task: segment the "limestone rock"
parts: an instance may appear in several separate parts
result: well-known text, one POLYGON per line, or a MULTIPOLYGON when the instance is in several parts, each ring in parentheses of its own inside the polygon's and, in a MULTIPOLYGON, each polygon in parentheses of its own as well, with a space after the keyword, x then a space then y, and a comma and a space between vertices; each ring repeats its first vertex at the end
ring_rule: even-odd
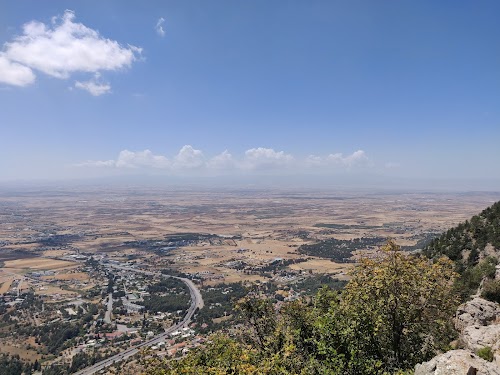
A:
POLYGON ((461 337, 462 340, 467 349, 475 352, 480 349, 486 347, 490 347, 494 350, 498 350, 500 347, 500 324, 494 324, 486 326, 480 326, 476 325, 467 327, 463 330, 461 337))
POLYGON ((494 302, 488 301, 479 297, 475 297, 475 298, 459 306, 455 318, 455 326, 458 331, 462 332, 467 327, 475 325, 484 326, 493 322, 500 317, 500 305, 494 302))
POLYGON ((415 375, 465 375, 469 374, 474 375, 500 375, 500 367, 483 359, 469 351, 463 350, 453 350, 438 356, 427 362, 415 366, 415 375))

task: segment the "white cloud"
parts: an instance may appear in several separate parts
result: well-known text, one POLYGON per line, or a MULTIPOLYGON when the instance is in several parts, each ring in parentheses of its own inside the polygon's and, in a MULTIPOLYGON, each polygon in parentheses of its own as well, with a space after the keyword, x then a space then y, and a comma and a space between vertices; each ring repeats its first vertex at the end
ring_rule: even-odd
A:
POLYGON ((316 166, 321 166, 325 164, 325 161, 323 157, 314 155, 309 155, 305 160, 305 164, 307 167, 316 166))
MULTIPOLYGON (((37 21, 31 21, 22 26, 22 34, 13 38, 13 40, 4 44, 3 50, 0 55, 0 81, 13 85, 24 86, 34 82, 35 78, 33 69, 59 79, 67 79, 74 73, 96 73, 104 71, 114 71, 129 67, 141 56, 141 48, 129 45, 124 46, 113 40, 105 38, 97 31, 75 21, 74 11, 66 10, 62 17, 53 17, 52 22, 47 24, 37 21)), ((110 90, 109 85, 91 81, 83 82, 78 81, 75 86, 86 90, 95 95, 100 95, 110 90)))
POLYGON ((211 169, 224 170, 229 170, 235 168, 236 166, 235 162, 232 155, 226 150, 220 154, 215 156, 207 162, 207 167, 211 169))
POLYGON ((91 160, 87 161, 75 164, 74 166, 79 167, 115 167, 116 163, 114 160, 100 161, 94 161, 91 160))
POLYGON ((314 168, 325 173, 330 173, 333 169, 353 169, 359 167, 372 166, 371 162, 364 151, 360 150, 346 156, 339 153, 322 156, 316 156, 312 155, 304 159, 298 159, 287 153, 269 148, 258 147, 247 150, 241 158, 236 158, 227 150, 211 158, 206 158, 202 151, 194 148, 190 145, 184 145, 174 157, 170 159, 162 155, 156 155, 147 149, 143 151, 134 151, 124 150, 120 152, 116 160, 94 161, 88 161, 75 165, 81 167, 95 167, 147 169, 155 168, 164 170, 169 174, 178 174, 198 172, 215 173, 229 173, 236 171, 251 173, 259 173, 259 171, 272 171, 293 170, 300 174, 310 168, 314 168))
POLYGON ((165 36, 165 32, 163 28, 163 23, 164 25, 165 19, 162 17, 161 16, 158 20, 156 25, 155 28, 156 31, 159 36, 163 37, 165 36))
POLYGON ((111 92, 111 87, 108 83, 100 82, 100 74, 96 73, 94 77, 91 80, 83 82, 77 81, 75 83, 75 87, 88 91, 91 95, 95 96, 99 96, 111 92))
POLYGON ((279 167, 283 167, 289 165, 295 159, 290 154, 286 154, 283 150, 278 152, 273 149, 269 148, 264 148, 260 147, 250 149, 245 152, 245 158, 243 164, 244 167, 251 169, 267 169, 279 167))
POLYGON ((159 155, 154 155, 150 150, 146 149, 147 150, 135 152, 127 150, 124 150, 120 152, 114 166, 118 168, 168 168, 171 164, 169 160, 165 156, 159 155))
POLYGON ((186 169, 199 168, 203 166, 205 162, 204 161, 204 157, 202 151, 194 149, 191 145, 184 145, 181 149, 177 155, 175 156, 174 161, 173 167, 179 169, 186 169))
POLYGON ((5 43, 5 55, 11 60, 41 71, 57 78, 68 78, 71 72, 96 72, 102 70, 115 70, 130 66, 140 53, 141 49, 133 46, 122 47, 117 41, 104 38, 96 31, 80 23, 74 23, 75 13, 67 9, 59 21, 56 17, 52 26, 36 21, 31 21, 23 26, 23 35, 16 37, 13 42, 5 43))
POLYGON ((23 87, 34 83, 35 79, 35 75, 30 68, 15 62, 11 61, 4 56, 4 54, 0 54, 0 82, 5 83, 10 85, 19 86, 23 87))
POLYGON ((305 161, 306 166, 311 167, 322 167, 335 166, 347 168, 365 166, 369 165, 370 161, 366 154, 363 150, 359 150, 354 152, 350 155, 345 156, 341 153, 330 154, 325 157, 318 156, 312 155, 308 156, 305 161))
POLYGON ((340 154, 340 161, 345 165, 349 167, 365 165, 370 161, 363 150, 357 150, 352 154, 342 158, 342 154, 340 154))

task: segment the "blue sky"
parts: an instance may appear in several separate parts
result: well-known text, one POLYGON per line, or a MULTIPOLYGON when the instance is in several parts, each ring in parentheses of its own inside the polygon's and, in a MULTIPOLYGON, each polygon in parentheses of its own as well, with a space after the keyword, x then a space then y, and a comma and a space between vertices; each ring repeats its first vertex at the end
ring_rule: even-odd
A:
POLYGON ((154 175, 178 177, 284 175, 331 177, 338 180, 354 175, 360 184, 369 184, 372 177, 425 182, 430 188, 435 181, 461 181, 464 187, 500 189, 500 22, 500 2, 496 1, 265 1, 169 1, 159 2, 115 1, 0 1, 0 29, 0 180, 60 179, 131 175, 154 175))

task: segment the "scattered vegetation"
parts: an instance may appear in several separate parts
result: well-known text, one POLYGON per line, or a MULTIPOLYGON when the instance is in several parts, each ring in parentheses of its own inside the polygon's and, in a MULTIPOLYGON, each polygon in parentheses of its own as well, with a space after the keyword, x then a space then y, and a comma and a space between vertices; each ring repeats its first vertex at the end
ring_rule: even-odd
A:
POLYGON ((484 298, 495 302, 500 303, 500 280, 496 280, 488 279, 484 281, 481 293, 481 296, 484 298))
POLYGON ((491 347, 487 346, 487 347, 482 348, 477 351, 477 355, 487 361, 492 362, 494 358, 494 355, 491 347))
POLYGON ((459 266, 455 268, 460 272, 460 276, 457 280, 455 287, 460 296, 462 301, 467 300, 471 295, 476 293, 483 279, 487 280, 494 277, 496 271, 495 267, 497 263, 497 259, 493 257, 487 257, 474 266, 465 268, 459 266))
POLYGON ((333 278, 328 275, 322 274, 308 277, 294 284, 293 283, 293 288, 298 291, 303 291, 305 295, 311 296, 316 294, 322 287, 326 286, 333 290, 340 290, 344 288, 347 282, 336 278, 333 278))
POLYGON ((344 224, 323 223, 318 223, 313 225, 315 227, 323 228, 348 230, 353 229, 373 229, 380 228, 380 226, 365 225, 357 224, 350 225, 344 224))
POLYGON ((298 249, 299 253, 331 259, 332 260, 339 263, 348 263, 353 262, 352 258, 352 252, 356 250, 365 249, 370 247, 379 246, 385 242, 387 238, 377 237, 363 237, 350 240, 339 240, 334 238, 321 241, 315 244, 307 244, 301 245, 298 249))
POLYGON ((224 322, 216 323, 213 321, 215 319, 235 314, 234 307, 235 303, 249 293, 242 283, 231 283, 227 284, 223 283, 218 285, 215 287, 208 287, 201 290, 202 295, 205 306, 203 309, 199 310, 196 316, 196 321, 198 325, 198 329, 203 333, 213 332, 225 326, 224 322))
POLYGON ((415 364, 429 359, 439 350, 445 349, 454 335, 451 319, 459 301, 452 286, 456 277, 452 262, 443 257, 432 262, 422 257, 415 257, 403 252, 394 243, 390 242, 384 248, 383 256, 376 260, 363 259, 353 272, 351 280, 342 291, 333 291, 327 288, 321 289, 311 303, 302 300, 286 303, 277 313, 272 301, 261 298, 255 293, 240 301, 237 308, 244 324, 239 334, 233 337, 216 335, 205 348, 191 352, 179 361, 151 360, 147 371, 150 375, 179 374, 398 374, 413 369, 415 364))
POLYGON ((144 298, 144 300, 141 304, 145 307, 145 310, 153 313, 164 312, 174 313, 180 310, 183 311, 189 307, 190 301, 190 295, 187 286, 180 280, 173 278, 166 278, 155 284, 148 286, 148 292, 152 294, 144 298))

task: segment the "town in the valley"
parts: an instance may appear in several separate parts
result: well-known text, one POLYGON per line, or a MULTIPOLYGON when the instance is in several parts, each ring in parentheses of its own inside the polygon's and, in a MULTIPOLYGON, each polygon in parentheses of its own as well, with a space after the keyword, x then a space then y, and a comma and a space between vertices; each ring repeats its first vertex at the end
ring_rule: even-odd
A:
POLYGON ((499 199, 496 193, 447 194, 418 192, 409 193, 389 192, 374 193, 338 191, 262 190, 183 190, 174 188, 101 190, 97 188, 74 190, 68 188, 34 192, 28 189, 12 191, 5 189, 0 192, 0 352, 30 363, 39 371, 62 366, 71 372, 82 374, 105 373, 135 373, 146 356, 176 358, 203 344, 211 333, 219 331, 232 332, 240 328, 235 304, 250 293, 263 295, 274 300, 277 307, 283 302, 314 294, 322 284, 339 289, 349 278, 349 270, 359 257, 373 257, 389 237, 393 239, 406 251, 416 251, 447 228, 462 221, 499 199))

